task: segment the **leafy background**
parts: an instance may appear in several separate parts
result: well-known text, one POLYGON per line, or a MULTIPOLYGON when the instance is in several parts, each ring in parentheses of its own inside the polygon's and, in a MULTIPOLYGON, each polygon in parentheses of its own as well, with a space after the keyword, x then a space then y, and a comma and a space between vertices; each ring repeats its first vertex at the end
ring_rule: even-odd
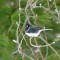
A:
MULTIPOLYGON (((0 60, 22 60, 21 56, 18 52, 15 56, 12 56, 12 54, 17 48, 16 44, 13 42, 13 39, 17 39, 16 38, 15 34, 16 36, 16 30, 17 26, 16 25, 16 21, 18 21, 18 1, 16 0, 0 0, 0 60)), ((44 26, 47 28, 51 28, 54 30, 52 31, 46 32, 48 39, 49 42, 53 42, 52 41, 60 39, 60 38, 58 38, 57 39, 56 34, 60 33, 60 24, 57 24, 56 22, 57 20, 53 17, 52 16, 51 14, 47 12, 42 9, 38 8, 34 8, 34 13, 38 15, 37 17, 37 21, 36 24, 41 27, 45 27, 44 26), (50 18, 51 16, 52 18, 50 18)), ((47 58, 47 60, 60 60, 54 52, 49 48, 49 54, 47 58)), ((57 43, 52 46, 57 50, 57 51, 60 55, 60 41, 57 42, 57 43)), ((21 7, 24 8, 25 8, 27 0, 21 0, 21 7)), ((23 10, 21 13, 21 22, 24 23, 25 17, 23 13, 25 12, 23 10)), ((47 7, 47 5, 46 0, 39 0, 39 3, 37 5, 40 3, 43 3, 41 4, 47 7)), ((51 10, 54 11, 55 11, 55 8, 53 4, 53 0, 50 2, 50 4, 51 10)), ((60 8, 60 0, 56 0, 57 6, 59 10, 60 8)), ((24 41, 22 47, 29 51, 30 50, 26 47, 24 41)), ((43 55, 45 55, 45 48, 41 48, 43 55)), ((34 25, 33 21, 34 23, 34 19, 32 18, 30 18, 30 22, 34 25)), ((28 10, 29 14, 31 14, 30 9, 29 12, 28 10)), ((30 59, 26 58, 24 59, 28 60, 30 59)), ((22 24, 23 25, 22 23, 20 28, 22 28, 22 24)), ((57 16, 56 12, 55 15, 57 16)), ((28 40, 28 39, 26 36, 27 40, 28 40)), ((40 40, 37 41, 40 42, 40 40)), ((39 59, 41 59, 40 57, 39 59)), ((34 41, 33 42, 34 44, 34 41)))

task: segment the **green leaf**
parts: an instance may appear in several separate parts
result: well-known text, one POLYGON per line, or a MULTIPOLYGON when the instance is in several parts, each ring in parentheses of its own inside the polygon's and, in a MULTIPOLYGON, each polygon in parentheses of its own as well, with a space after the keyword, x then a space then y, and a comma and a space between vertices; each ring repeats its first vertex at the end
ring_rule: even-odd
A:
MULTIPOLYGON (((53 55, 48 56, 47 60, 60 60, 60 58, 55 54, 51 54, 53 55)), ((59 53, 60 53, 60 52, 59 51, 59 53)))
POLYGON ((9 42, 9 41, 8 37, 4 34, 0 35, 0 48, 1 46, 4 47, 8 46, 9 42))

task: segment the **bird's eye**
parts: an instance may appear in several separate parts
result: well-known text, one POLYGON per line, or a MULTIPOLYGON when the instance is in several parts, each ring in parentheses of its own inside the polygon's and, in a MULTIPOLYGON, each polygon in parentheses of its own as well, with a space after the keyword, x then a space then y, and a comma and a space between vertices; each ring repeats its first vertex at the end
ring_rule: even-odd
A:
POLYGON ((28 27, 28 26, 29 25, 25 26, 28 27))

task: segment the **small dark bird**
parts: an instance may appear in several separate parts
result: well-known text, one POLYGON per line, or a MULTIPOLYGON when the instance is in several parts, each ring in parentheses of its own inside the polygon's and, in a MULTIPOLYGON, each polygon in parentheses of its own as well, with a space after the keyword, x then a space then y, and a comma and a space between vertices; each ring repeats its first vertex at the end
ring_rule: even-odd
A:
POLYGON ((47 30, 53 30, 51 29, 43 29, 36 26, 30 25, 32 24, 27 23, 25 27, 25 34, 29 36, 30 37, 38 37, 41 32, 47 30))

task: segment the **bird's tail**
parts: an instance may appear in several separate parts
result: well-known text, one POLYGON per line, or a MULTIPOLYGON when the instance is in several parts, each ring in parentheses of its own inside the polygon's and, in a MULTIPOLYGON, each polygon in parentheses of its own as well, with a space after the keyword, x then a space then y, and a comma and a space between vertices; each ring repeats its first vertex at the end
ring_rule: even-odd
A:
POLYGON ((54 30, 52 29, 41 29, 40 32, 47 30, 54 30))
POLYGON ((52 29, 42 29, 43 31, 48 30, 54 30, 52 29))

